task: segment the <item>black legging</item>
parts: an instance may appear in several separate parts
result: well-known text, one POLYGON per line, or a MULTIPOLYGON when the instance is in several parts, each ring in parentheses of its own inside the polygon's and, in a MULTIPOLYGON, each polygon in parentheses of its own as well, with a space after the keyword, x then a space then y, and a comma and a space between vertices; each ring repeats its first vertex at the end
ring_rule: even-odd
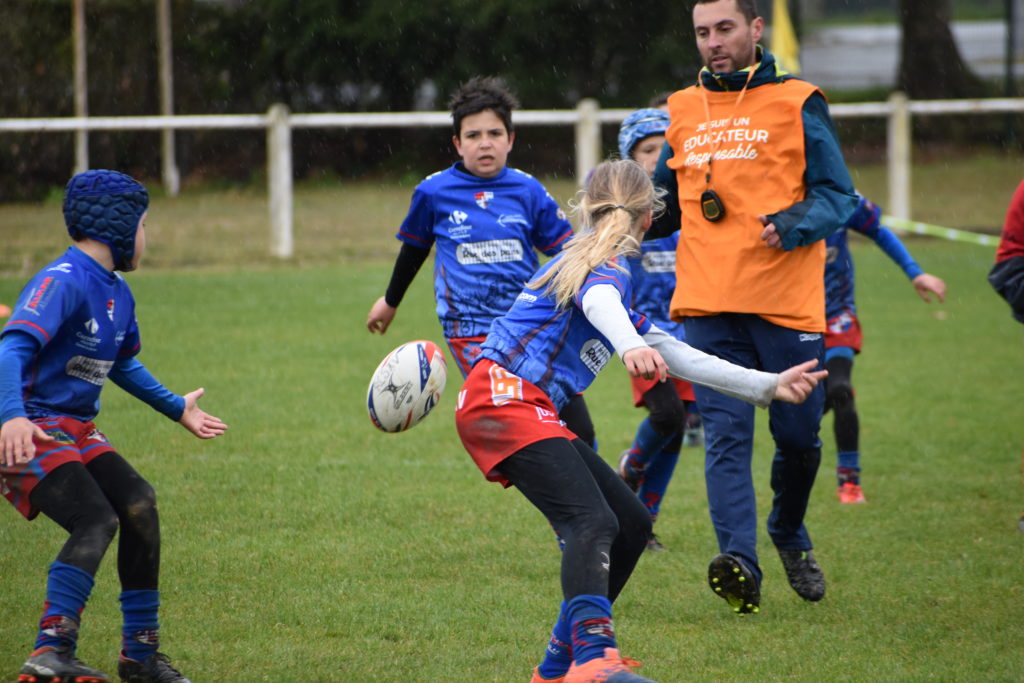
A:
POLYGON ((571 397, 564 407, 559 412, 559 417, 571 431, 593 449, 596 449, 596 433, 587 405, 582 394, 578 393, 571 397))
POLYGON ((545 516, 565 542, 561 568, 563 597, 567 601, 579 595, 600 595, 614 601, 624 587, 644 550, 651 530, 650 515, 637 497, 602 458, 581 440, 555 438, 539 441, 517 452, 497 465, 498 471, 512 482, 545 516))
POLYGON ((155 491, 117 452, 109 452, 97 457, 86 466, 76 462, 64 464, 47 475, 33 490, 30 498, 33 505, 67 531, 70 535, 57 557, 58 561, 74 566, 95 576, 104 555, 120 523, 120 535, 118 549, 118 571, 122 590, 154 590, 158 588, 160 552, 160 536, 155 491))
POLYGON ((838 452, 854 452, 859 450, 859 417, 856 409, 851 374, 852 376, 853 359, 841 356, 837 356, 828 360, 825 366, 829 373, 825 380, 826 410, 832 409, 834 416, 834 432, 838 452))

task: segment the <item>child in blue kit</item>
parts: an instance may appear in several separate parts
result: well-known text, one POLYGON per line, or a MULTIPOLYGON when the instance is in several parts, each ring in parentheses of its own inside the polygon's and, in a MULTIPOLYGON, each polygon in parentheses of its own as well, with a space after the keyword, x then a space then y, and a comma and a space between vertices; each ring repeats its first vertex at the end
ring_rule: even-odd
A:
MULTIPOLYGON (((699 434, 699 415, 696 411, 694 390, 689 382, 674 378, 664 382, 634 376, 631 380, 634 406, 647 408, 650 414, 640 423, 631 446, 620 455, 618 466, 620 477, 636 492, 647 509, 653 524, 657 519, 660 508, 677 463, 685 436, 699 434)), ((681 341, 686 341, 683 324, 669 318, 669 303, 676 286, 675 262, 679 233, 678 229, 666 236, 653 238, 646 234, 638 254, 627 258, 633 285, 633 309, 653 320, 658 327, 681 341)), ((621 124, 618 139, 620 158, 634 160, 652 175, 662 149, 670 120, 667 112, 656 108, 634 110, 621 124)), ((647 546, 649 550, 665 550, 656 535, 652 533, 647 546)))
POLYGON ((131 177, 114 171, 92 170, 74 176, 66 187, 63 209, 66 225, 74 244, 28 282, 0 336, 0 490, 29 521, 41 512, 63 527, 70 535, 49 570, 44 611, 34 649, 19 673, 21 683, 105 683, 108 675, 81 662, 75 655, 82 612, 93 588, 95 574, 111 540, 119 530, 118 559, 123 624, 118 676, 128 683, 191 683, 171 666, 159 649, 158 588, 160 533, 154 490, 110 444, 93 422, 99 410, 101 389, 108 379, 204 440, 224 434, 226 424, 197 407, 203 388, 178 397, 160 384, 137 358, 141 346, 133 296, 119 271, 135 270, 144 251, 148 192, 131 177))
POLYGON ((857 314, 854 289, 854 264, 848 245, 848 231, 853 230, 873 240, 903 271, 921 297, 927 302, 931 301, 929 294, 933 294, 940 302, 944 301, 946 286, 943 280, 922 270, 897 236, 881 223, 881 208, 860 194, 857 209, 841 228, 826 239, 827 251, 825 273, 827 329, 825 335, 825 367, 830 372, 825 384, 826 400, 825 409, 833 411, 837 458, 838 499, 841 504, 854 504, 867 502, 860 484, 859 418, 856 410, 852 373, 855 355, 860 353, 862 344, 862 330, 857 314))
POLYGON ((560 572, 563 602, 542 663, 534 670, 532 682, 587 683, 642 683, 651 681, 633 672, 636 663, 619 655, 611 606, 622 591, 646 545, 652 524, 645 508, 612 468, 557 417, 566 402, 589 386, 600 370, 617 354, 631 375, 664 381, 668 372, 763 407, 775 400, 802 402, 826 372, 808 372, 817 361, 809 361, 776 374, 745 369, 698 351, 659 329, 647 318, 630 308, 632 282, 621 258, 636 251, 658 203, 649 174, 632 160, 604 162, 594 170, 579 205, 582 227, 565 248, 530 279, 506 314, 496 318, 459 396, 455 422, 463 444, 486 479, 515 487, 559 530, 565 543, 560 572))
MULTIPOLYGON (((492 321, 508 310, 524 283, 539 266, 538 251, 550 256, 558 253, 574 232, 564 213, 538 180, 505 164, 515 141, 511 112, 519 104, 498 79, 477 77, 460 86, 452 98, 453 144, 461 159, 449 168, 426 177, 415 189, 409 211, 396 236, 402 243, 386 293, 373 304, 366 323, 370 331, 385 334, 409 285, 436 244, 434 286, 438 317, 454 360, 465 378, 474 362, 492 321)), ((560 414, 574 432, 593 445, 594 429, 582 394, 572 398, 560 414)))

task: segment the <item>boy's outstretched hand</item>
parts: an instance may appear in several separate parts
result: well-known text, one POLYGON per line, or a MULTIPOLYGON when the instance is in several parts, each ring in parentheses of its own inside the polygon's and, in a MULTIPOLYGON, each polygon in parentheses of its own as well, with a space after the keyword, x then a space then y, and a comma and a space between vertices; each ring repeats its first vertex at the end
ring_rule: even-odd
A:
POLYGON ((774 398, 788 403, 802 403, 810 394, 817 384, 827 376, 827 370, 811 372, 812 368, 818 365, 818 360, 809 360, 788 369, 780 374, 774 398))
POLYGON ((179 421, 186 429, 198 437, 204 439, 210 439, 223 434, 228 427, 221 419, 207 413, 198 407, 197 401, 205 393, 205 389, 200 388, 184 395, 185 403, 185 409, 179 421))
POLYGON ((371 333, 378 333, 383 335, 394 318, 397 310, 386 302, 385 297, 381 296, 373 305, 368 315, 367 323, 367 327, 371 333))
POLYGON ((3 423, 0 429, 0 462, 8 467, 31 461, 35 456, 36 451, 34 440, 49 442, 54 441, 54 437, 46 433, 37 425, 24 417, 15 417, 3 423))

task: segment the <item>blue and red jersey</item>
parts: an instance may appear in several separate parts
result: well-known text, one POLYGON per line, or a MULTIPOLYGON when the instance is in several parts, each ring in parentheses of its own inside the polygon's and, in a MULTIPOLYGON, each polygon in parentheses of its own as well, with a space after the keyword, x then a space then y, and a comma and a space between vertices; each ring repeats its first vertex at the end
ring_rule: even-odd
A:
POLYGON ((644 241, 640 244, 641 255, 628 257, 626 261, 631 272, 633 293, 632 308, 650 319, 656 326, 680 340, 685 341, 684 327, 682 322, 671 320, 669 316, 669 305, 676 286, 676 276, 675 265, 679 234, 678 229, 668 236, 644 241))
MULTIPOLYGON (((489 335, 482 345, 481 358, 490 359, 515 375, 539 387, 560 411, 572 396, 585 390, 615 353, 610 341, 591 324, 580 308, 583 296, 593 286, 606 284, 614 286, 620 293, 622 303, 639 334, 646 334, 652 326, 650 319, 631 309, 632 287, 629 273, 617 267, 613 261, 591 272, 575 297, 573 305, 563 309, 557 308, 554 298, 543 289, 525 287, 507 312, 495 319, 489 335)), ((538 277, 560 260, 561 256, 557 256, 538 272, 538 277)))
POLYGON ((398 239, 413 246, 427 248, 436 243, 434 284, 438 315, 446 338, 487 335, 492 320, 506 312, 539 265, 537 251, 550 255, 557 254, 573 233, 572 227, 557 203, 539 182, 529 174, 506 167, 494 178, 481 178, 468 173, 460 162, 423 180, 414 191, 409 211, 397 234, 398 239))
POLYGON ((914 260, 906 248, 895 234, 881 223, 881 208, 859 194, 859 202, 856 210, 842 227, 826 239, 827 257, 825 271, 826 305, 826 319, 832 321, 840 316, 856 316, 854 281, 854 264, 848 245, 847 230, 854 230, 870 238, 895 262, 899 265, 908 278, 912 280, 924 272, 914 260))
POLYGON ((73 245, 60 257, 41 270, 22 290, 12 315, 0 334, 5 335, 15 330, 32 336, 41 346, 22 378, 22 400, 29 419, 63 415, 86 421, 92 420, 99 411, 101 390, 115 361, 132 358, 139 352, 141 344, 135 313, 135 302, 127 284, 119 274, 109 271, 73 245))

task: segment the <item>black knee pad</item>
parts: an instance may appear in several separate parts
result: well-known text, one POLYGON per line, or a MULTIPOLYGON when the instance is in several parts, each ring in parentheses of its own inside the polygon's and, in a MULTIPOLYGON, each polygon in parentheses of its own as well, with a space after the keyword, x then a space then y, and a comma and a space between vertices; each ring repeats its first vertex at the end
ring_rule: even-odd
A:
POLYGON ((664 436, 682 431, 685 426, 686 414, 685 404, 681 400, 660 402, 651 406, 649 418, 652 427, 660 434, 664 436))
POLYGON ((826 409, 841 411, 852 403, 853 399, 853 387, 848 378, 838 378, 834 380, 830 377, 826 382, 826 409))

